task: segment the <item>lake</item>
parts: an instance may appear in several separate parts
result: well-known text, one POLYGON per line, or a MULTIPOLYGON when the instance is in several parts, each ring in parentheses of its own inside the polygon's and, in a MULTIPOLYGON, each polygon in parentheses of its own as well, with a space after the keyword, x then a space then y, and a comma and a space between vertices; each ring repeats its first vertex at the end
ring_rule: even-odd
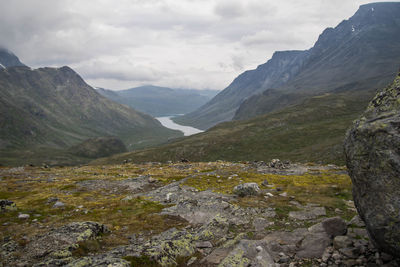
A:
POLYGON ((164 117, 156 117, 156 118, 163 126, 174 130, 178 130, 184 133, 184 136, 188 136, 199 133, 203 132, 203 130, 197 129, 193 127, 180 125, 171 120, 174 116, 166 116, 164 117))

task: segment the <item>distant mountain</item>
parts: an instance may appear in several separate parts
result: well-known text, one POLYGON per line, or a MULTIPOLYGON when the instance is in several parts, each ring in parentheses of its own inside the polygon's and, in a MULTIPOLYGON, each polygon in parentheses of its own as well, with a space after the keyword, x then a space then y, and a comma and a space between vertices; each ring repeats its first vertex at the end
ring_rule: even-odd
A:
MULTIPOLYGON (((323 94, 306 99, 302 103, 247 120, 239 120, 221 123, 200 134, 178 139, 171 143, 158 147, 116 155, 96 161, 97 164, 105 164, 118 163, 128 159, 137 162, 159 161, 164 162, 171 160, 178 161, 183 158, 193 161, 213 161, 217 160, 240 161, 269 161, 276 158, 298 162, 318 162, 340 164, 344 164, 343 143, 345 132, 352 123, 365 109, 369 100, 375 95, 375 90, 369 90, 367 93, 363 91, 344 92, 335 94, 323 94)), ((370 84, 367 79, 364 84, 370 84)), ((382 83, 380 87, 387 85, 382 83)))
POLYGON ((150 86, 144 86, 118 91, 114 91, 98 88, 98 92, 104 96, 117 102, 123 104, 125 104, 142 112, 155 116, 160 116, 182 114, 190 112, 204 104, 217 94, 219 91, 211 90, 176 89, 168 88, 148 85, 150 86))
MULTIPOLYGON (((43 68, 32 70, 27 67, 8 67, 0 70, 0 162, 7 160, 13 155, 22 158, 29 152, 31 158, 47 149, 65 149, 89 138, 105 136, 115 136, 121 139, 129 150, 140 148, 164 142, 173 137, 182 136, 180 132, 170 130, 164 127, 156 120, 148 115, 136 111, 126 106, 114 102, 98 94, 95 90, 85 83, 81 77, 69 67, 55 68, 43 68), (13 151, 29 151, 22 154, 9 154, 13 151)), ((45 157, 51 158, 50 154, 45 157)))
POLYGON ((391 2, 362 5, 356 13, 348 20, 343 21, 335 28, 329 28, 324 31, 311 49, 304 51, 292 51, 276 52, 268 62, 260 66, 255 70, 247 71, 234 80, 229 86, 210 101, 195 111, 174 120, 180 123, 193 126, 202 129, 206 129, 220 122, 236 119, 245 119, 284 108, 288 106, 298 104, 310 97, 326 92, 332 93, 341 91, 370 90, 383 81, 387 83, 393 78, 400 64, 400 3, 391 2), (371 84, 363 84, 364 80, 370 80, 371 84))
POLYGON ((0 48, 0 69, 3 68, 19 66, 25 66, 24 64, 20 62, 19 58, 16 56, 11 52, 6 49, 2 48, 0 48))

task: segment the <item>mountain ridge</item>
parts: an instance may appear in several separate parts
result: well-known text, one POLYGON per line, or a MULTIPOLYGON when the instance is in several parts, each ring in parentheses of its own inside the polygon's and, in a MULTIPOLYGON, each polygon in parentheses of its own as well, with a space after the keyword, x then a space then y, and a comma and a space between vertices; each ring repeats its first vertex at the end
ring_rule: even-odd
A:
POLYGON ((165 128, 155 119, 148 115, 112 101, 102 96, 91 87, 73 70, 66 66, 59 68, 52 68, 46 67, 33 70, 26 67, 11 67, 0 69, 0 160, 4 162, 11 160, 10 151, 21 151, 26 150, 33 155, 39 150, 48 149, 64 150, 89 138, 105 136, 116 136, 121 139, 130 150, 165 142, 172 138, 179 137, 182 133, 165 128))
MULTIPOLYGON (((389 2, 387 3, 374 3, 362 5, 352 17, 339 23, 335 28, 327 28, 320 35, 314 46, 308 50, 299 51, 302 57, 298 64, 290 65, 286 68, 281 69, 281 75, 290 70, 296 70, 289 78, 281 77, 270 80, 267 79, 273 76, 273 72, 263 71, 263 66, 272 65, 274 57, 286 51, 274 53, 272 59, 253 70, 244 72, 240 75, 225 89, 212 100, 192 113, 174 119, 176 122, 204 129, 210 128, 220 122, 236 119, 246 119, 288 106, 297 104, 306 98, 316 94, 331 91, 354 82, 376 76, 388 76, 395 75, 398 67, 398 60, 400 56, 399 40, 400 32, 400 21, 397 15, 400 11, 400 3, 389 2), (226 104, 227 93, 235 100, 226 104), (277 104, 278 99, 284 99, 286 103, 282 105, 277 104), (268 93, 269 97, 264 94, 265 90, 275 90, 268 93), (256 79, 252 76, 259 71, 256 79), (242 90, 246 90, 247 95, 243 95, 242 90), (266 83, 258 82, 264 78, 266 83), (293 99, 293 101, 286 101, 288 99, 293 99), (299 98, 303 93, 304 97, 299 98)), ((377 86, 373 83, 371 89, 377 86)))
POLYGON ((204 104, 213 96, 218 92, 214 90, 176 89, 151 85, 142 86, 118 91, 113 91, 106 89, 98 88, 98 92, 103 95, 116 102, 127 105, 142 112, 158 117, 161 116, 183 114, 190 112, 204 104))

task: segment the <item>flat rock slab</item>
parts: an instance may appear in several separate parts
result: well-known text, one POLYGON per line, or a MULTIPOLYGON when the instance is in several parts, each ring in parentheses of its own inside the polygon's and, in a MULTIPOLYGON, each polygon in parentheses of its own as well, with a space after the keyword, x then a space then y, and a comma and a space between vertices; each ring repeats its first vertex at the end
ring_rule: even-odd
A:
POLYGON ((230 249, 224 248, 217 248, 209 255, 201 261, 204 264, 216 264, 216 265, 221 263, 221 261, 227 257, 230 251, 230 249))

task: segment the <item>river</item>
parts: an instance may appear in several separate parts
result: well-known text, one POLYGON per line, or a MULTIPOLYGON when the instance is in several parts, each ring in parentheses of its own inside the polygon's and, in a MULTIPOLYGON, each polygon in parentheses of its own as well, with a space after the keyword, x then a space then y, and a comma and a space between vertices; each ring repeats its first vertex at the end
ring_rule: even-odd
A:
POLYGON ((163 126, 174 130, 178 130, 182 132, 183 132, 184 136, 188 136, 199 133, 203 132, 202 130, 194 128, 194 127, 180 125, 171 120, 174 116, 167 116, 163 117, 156 117, 156 118, 163 126))

